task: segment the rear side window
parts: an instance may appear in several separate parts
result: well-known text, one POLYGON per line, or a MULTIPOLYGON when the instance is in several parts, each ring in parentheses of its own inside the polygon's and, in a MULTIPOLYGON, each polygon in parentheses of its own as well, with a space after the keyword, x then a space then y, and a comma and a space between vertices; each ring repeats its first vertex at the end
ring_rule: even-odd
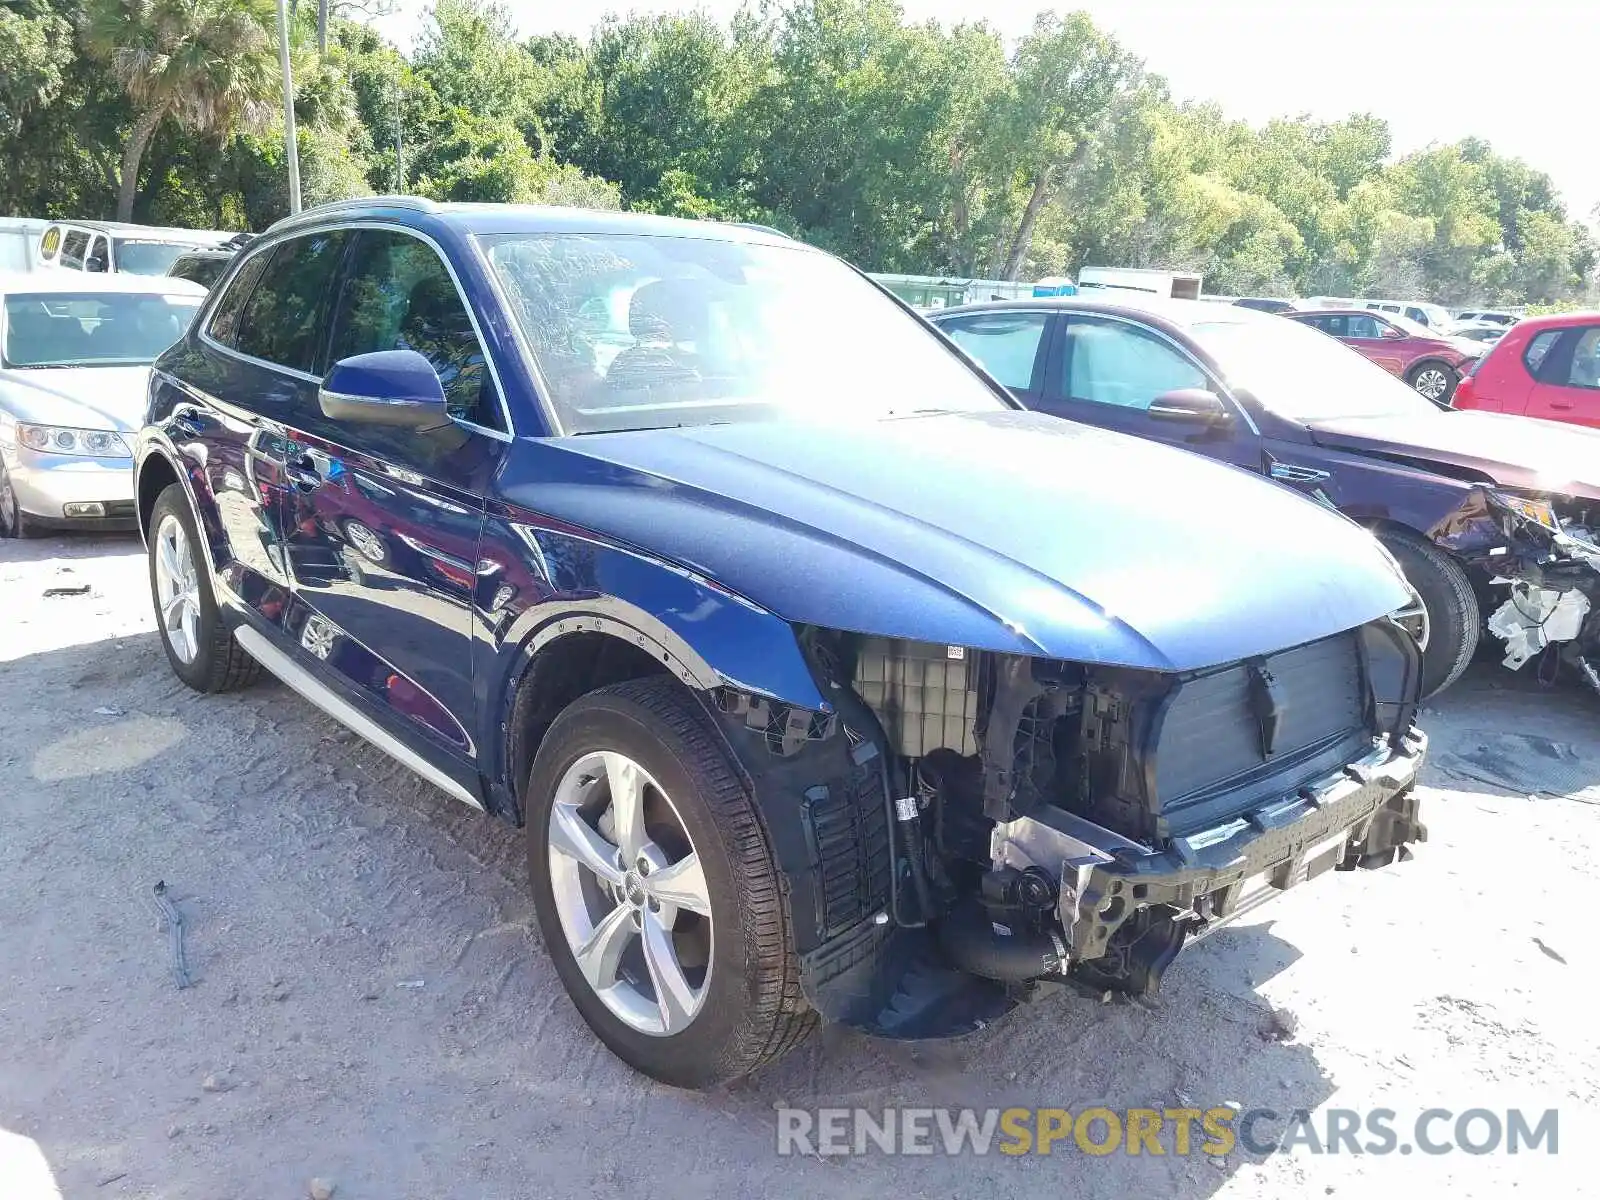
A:
POLYGON ((324 231, 286 241, 276 248, 240 312, 231 345, 239 352, 271 364, 310 374, 320 374, 322 315, 348 235, 346 231, 324 231))
POLYGON ((237 349, 235 341, 240 314, 254 287, 261 277, 274 252, 269 250, 247 259, 214 307, 207 332, 208 336, 223 346, 237 349))
POLYGON ((1591 327, 1581 331, 1574 346, 1571 363, 1564 383, 1568 386, 1600 389, 1600 327, 1591 327))
POLYGON ((1039 346, 1046 328, 1046 315, 1039 313, 1001 313, 956 318, 938 323, 941 329, 1003 386, 1014 391, 1026 391, 1031 388, 1039 346))
POLYGON ((1538 377, 1542 363, 1561 335, 1561 330, 1546 330, 1535 336, 1525 349, 1523 357, 1525 365, 1531 375, 1538 377))
POLYGON ((483 349, 452 277, 432 246, 399 231, 361 230, 336 305, 328 361, 376 351, 410 349, 428 359, 439 378, 451 416, 489 429, 504 429, 504 422, 483 349))
POLYGON ((67 233, 64 239, 59 264, 74 269, 83 269, 85 255, 88 243, 88 235, 82 231, 74 230, 67 233))

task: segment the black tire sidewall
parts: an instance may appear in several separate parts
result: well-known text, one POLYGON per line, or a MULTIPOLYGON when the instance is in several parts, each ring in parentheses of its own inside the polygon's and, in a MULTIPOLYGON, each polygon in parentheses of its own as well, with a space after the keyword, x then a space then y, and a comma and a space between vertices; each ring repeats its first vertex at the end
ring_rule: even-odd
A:
POLYGON ((158 628, 157 632, 172 670, 187 685, 199 691, 216 690, 209 685, 220 666, 217 660, 220 633, 223 629, 222 618, 214 596, 208 567, 191 507, 180 484, 171 484, 161 493, 152 509, 147 538, 147 572, 152 604, 158 628), (182 526, 194 557, 200 611, 197 629, 197 650, 193 660, 186 664, 177 656, 162 622, 156 574, 156 560, 159 530, 167 515, 175 515, 182 526))
POLYGON ((704 1087, 741 1072, 740 1066, 725 1063, 725 1050, 746 1040, 739 1035, 755 1002, 747 965, 760 948, 749 946, 740 900, 741 889, 723 834, 695 781, 695 768, 732 771, 728 763, 685 762, 685 749, 651 712, 613 693, 599 692, 578 700, 557 718, 541 744, 523 796, 531 884, 543 938, 559 977, 586 1022, 615 1055, 656 1080, 683 1087, 704 1087), (653 1036, 634 1030, 614 1016, 582 976, 557 914, 548 866, 548 821, 557 785, 573 763, 586 754, 602 749, 620 751, 641 764, 668 794, 700 857, 712 905, 713 944, 710 992, 688 1031, 669 1037, 653 1036))
POLYGON ((6 469, 4 463, 0 461, 0 478, 10 485, 13 499, 14 515, 8 524, 0 513, 0 538, 12 538, 19 539, 29 537, 32 531, 26 516, 21 507, 21 502, 15 490, 14 484, 10 484, 9 474, 6 469))
POLYGON ((1429 627, 1428 647, 1422 653, 1423 695, 1430 696, 1453 682, 1451 675, 1460 659, 1463 643, 1469 640, 1475 648, 1480 633, 1476 627, 1468 628, 1451 582, 1425 553, 1408 538, 1389 535, 1380 538, 1399 563, 1408 580, 1417 592, 1427 612, 1429 627))
POLYGON ((1409 378, 1413 390, 1418 390, 1418 394, 1422 394, 1416 385, 1422 374, 1430 370, 1436 369, 1442 372, 1446 379, 1446 389, 1437 398, 1423 397, 1432 403, 1447 405, 1452 399, 1461 378, 1461 373, 1445 363, 1434 360, 1429 360, 1412 369, 1409 378))

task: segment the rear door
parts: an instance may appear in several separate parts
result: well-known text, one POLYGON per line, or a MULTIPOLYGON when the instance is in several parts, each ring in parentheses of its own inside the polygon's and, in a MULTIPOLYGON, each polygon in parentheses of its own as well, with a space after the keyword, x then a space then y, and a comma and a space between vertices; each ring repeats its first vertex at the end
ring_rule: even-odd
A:
POLYGON ((1540 360, 1525 410, 1527 416, 1600 428, 1600 323, 1563 328, 1540 360))
POLYGON ((1058 416, 1174 445, 1252 469, 1261 470, 1260 439, 1246 416, 1192 354, 1163 333, 1123 318, 1074 313, 1060 318, 1060 331, 1051 341, 1040 400, 1032 406, 1058 416), (1156 397, 1180 389, 1205 389, 1217 394, 1233 414, 1231 423, 1217 428, 1203 423, 1151 417, 1149 410, 1156 397))
POLYGON ((1036 407, 1043 394, 1046 354, 1052 322, 1048 312, 1002 309, 953 316, 939 321, 937 326, 999 382, 1028 407, 1036 407))
POLYGON ((430 360, 441 381, 453 421, 426 432, 326 417, 313 399, 299 403, 291 425, 288 468, 295 481, 285 521, 286 552, 296 600, 286 628, 301 650, 322 669, 373 705, 425 757, 472 790, 476 788, 471 640, 484 497, 509 445, 509 430, 500 394, 472 317, 451 271, 432 244, 400 228, 364 227, 356 231, 343 276, 330 296, 330 335, 324 363, 378 350, 413 349, 430 360))
POLYGON ((219 579, 244 614, 265 632, 278 632, 287 613, 289 580, 283 559, 281 523, 285 506, 288 420, 301 402, 314 401, 317 377, 308 372, 320 353, 321 314, 346 240, 342 233, 319 232, 265 246, 246 257, 204 317, 198 334, 182 342, 183 352, 155 382, 166 392, 156 410, 162 414, 158 427, 188 466, 219 579))

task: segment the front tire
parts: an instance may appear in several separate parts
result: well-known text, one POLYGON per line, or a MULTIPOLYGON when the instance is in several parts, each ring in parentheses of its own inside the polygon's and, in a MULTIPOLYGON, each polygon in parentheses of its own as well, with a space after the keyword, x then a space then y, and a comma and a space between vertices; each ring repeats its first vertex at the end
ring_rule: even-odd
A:
POLYGON ((1428 644, 1422 655, 1423 695, 1435 695, 1454 683, 1469 665, 1478 643, 1481 627, 1481 615, 1476 593, 1459 562, 1437 546, 1413 534, 1388 529, 1379 534, 1380 541, 1392 553, 1423 602, 1429 621, 1428 644))
POLYGON ((0 463, 0 538, 29 538, 38 531, 23 511, 13 485, 3 463, 0 463))
POLYGON ((174 482, 160 493, 152 510, 147 539, 149 577, 158 630, 172 670, 188 686, 201 693, 217 693, 247 686, 258 679, 261 667, 237 644, 221 617, 200 543, 194 516, 182 486, 174 482))
POLYGON ((1460 379, 1459 373, 1444 363, 1433 361, 1426 361, 1412 369, 1407 380, 1415 390, 1433 403, 1441 407, 1448 407, 1460 379))
POLYGON ((771 851, 754 803, 702 713, 676 681, 664 676, 616 684, 581 697, 556 717, 541 744, 523 796, 530 874, 539 923, 559 977, 585 1021, 616 1056, 651 1078, 679 1087, 706 1088, 732 1080, 782 1056, 814 1030, 817 1016, 801 995, 792 929, 771 851))

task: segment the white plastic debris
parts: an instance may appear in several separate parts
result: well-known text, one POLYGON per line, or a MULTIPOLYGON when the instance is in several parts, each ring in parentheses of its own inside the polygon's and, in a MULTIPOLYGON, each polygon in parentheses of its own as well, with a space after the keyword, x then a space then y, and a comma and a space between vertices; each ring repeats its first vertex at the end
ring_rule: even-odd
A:
POLYGON ((1490 616, 1487 624, 1489 631, 1504 641, 1507 651, 1503 664, 1514 671, 1551 643, 1570 641, 1578 636, 1590 606, 1587 597, 1575 588, 1564 592, 1518 581, 1512 584, 1510 598, 1490 616))

